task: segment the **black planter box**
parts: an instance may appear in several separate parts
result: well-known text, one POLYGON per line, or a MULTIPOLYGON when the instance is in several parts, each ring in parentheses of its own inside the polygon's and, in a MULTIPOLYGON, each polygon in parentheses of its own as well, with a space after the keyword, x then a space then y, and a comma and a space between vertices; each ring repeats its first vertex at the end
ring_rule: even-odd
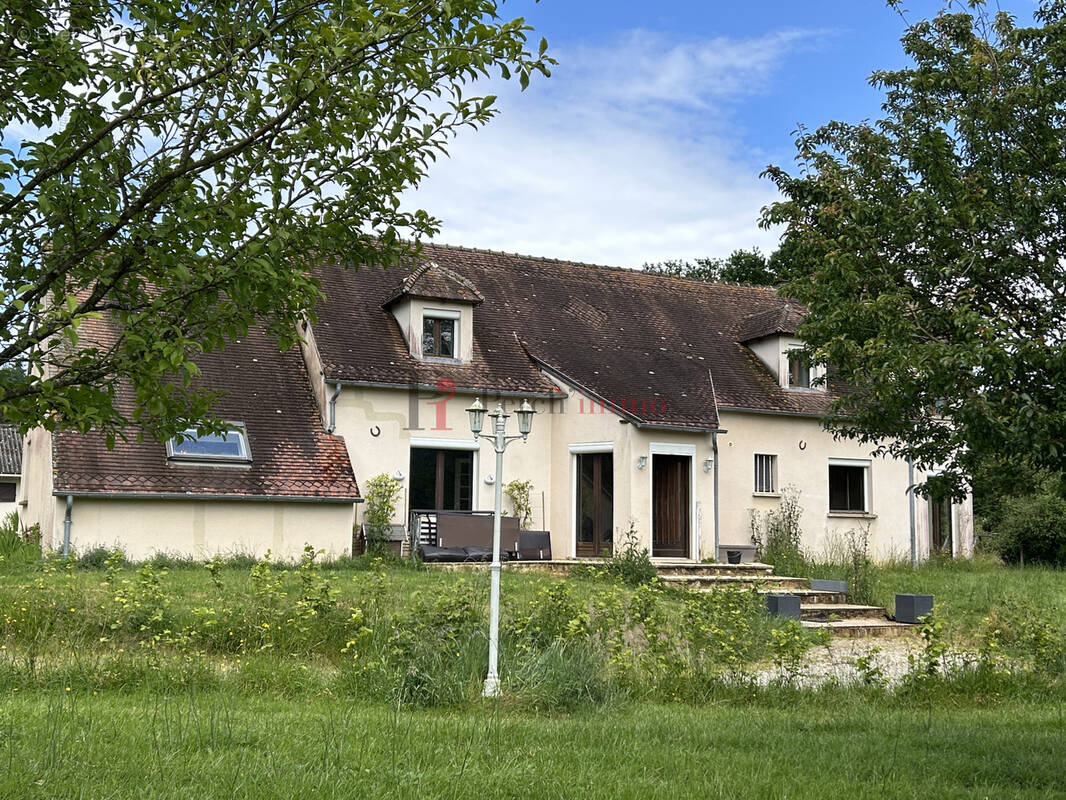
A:
POLYGON ((919 624, 923 617, 933 612, 933 596, 924 594, 897 594, 895 604, 895 621, 913 624, 919 624))
POLYGON ((810 589, 825 592, 836 592, 847 593, 848 589, 848 585, 847 581, 818 579, 810 579, 810 589))
POLYGON ((771 594, 766 597, 767 609, 770 614, 800 620, 800 596, 789 594, 771 594))

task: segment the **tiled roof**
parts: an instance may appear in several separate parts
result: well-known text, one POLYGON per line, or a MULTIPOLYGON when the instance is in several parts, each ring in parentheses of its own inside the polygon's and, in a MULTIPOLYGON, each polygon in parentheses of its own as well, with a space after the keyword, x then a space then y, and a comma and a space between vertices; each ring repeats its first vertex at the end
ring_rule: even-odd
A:
POLYGON ((467 366, 416 361, 409 353, 397 323, 380 305, 394 294, 398 270, 321 265, 314 270, 327 296, 319 308, 315 332, 327 379, 387 385, 431 385, 443 378, 460 388, 538 393, 554 388, 537 369, 538 365, 603 399, 623 405, 638 422, 705 429, 717 425, 717 406, 818 415, 826 410, 826 395, 815 392, 794 392, 781 388, 762 362, 742 342, 746 318, 755 313, 779 320, 787 304, 770 289, 700 282, 627 270, 510 254, 426 244, 414 270, 431 261, 470 281, 485 299, 474 311, 474 362, 467 366))
POLYGON ((557 394, 557 387, 542 374, 523 349, 508 321, 510 312, 506 304, 487 302, 476 307, 472 363, 463 365, 421 361, 411 356, 399 326, 390 312, 383 308, 383 302, 395 296, 395 288, 403 273, 399 268, 374 268, 348 269, 338 264, 316 268, 314 274, 322 283, 325 298, 316 309, 318 319, 312 326, 327 379, 399 386, 436 387, 441 384, 462 389, 510 392, 544 396, 557 394))
POLYGON ((424 261, 422 265, 406 276, 392 294, 382 305, 384 309, 403 296, 470 302, 476 304, 481 303, 483 298, 474 285, 468 280, 433 261, 424 261))
POLYGON ((786 303, 778 307, 747 315, 742 322, 738 335, 739 341, 746 343, 770 336, 784 334, 794 336, 803 320, 804 314, 800 308, 790 303, 786 303))
MULTIPOLYGON (((247 336, 219 351, 195 359, 202 370, 201 387, 223 393, 214 407, 219 418, 245 423, 252 462, 249 466, 208 466, 168 461, 164 444, 149 438, 137 442, 135 430, 129 432, 129 441, 118 441, 109 452, 102 435, 60 432, 55 439, 56 492, 99 492, 146 495, 187 495, 337 499, 358 497, 358 488, 343 438, 325 433, 298 348, 280 353, 275 342, 256 327, 247 336)), ((129 405, 129 394, 120 391, 120 402, 129 405)))
POLYGON ((22 451, 22 439, 14 425, 1 424, 0 429, 0 474, 7 475, 19 475, 21 471, 22 451))

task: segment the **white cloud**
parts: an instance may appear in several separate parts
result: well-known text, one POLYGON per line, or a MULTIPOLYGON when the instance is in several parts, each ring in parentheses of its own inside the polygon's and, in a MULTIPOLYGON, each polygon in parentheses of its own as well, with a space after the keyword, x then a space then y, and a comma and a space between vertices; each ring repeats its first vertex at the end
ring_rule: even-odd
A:
POLYGON ((559 52, 555 75, 520 94, 512 85, 494 86, 502 113, 483 130, 463 134, 451 149, 451 158, 437 163, 422 186, 406 197, 442 220, 441 242, 634 267, 646 261, 726 255, 737 247, 759 246, 766 252, 776 247, 777 235, 756 227, 761 207, 777 198, 771 183, 757 177, 766 160, 746 144, 729 112, 737 103, 751 102, 767 89, 788 53, 817 39, 817 32, 785 31, 745 40, 717 38, 677 43, 647 32, 633 32, 606 45, 559 52))

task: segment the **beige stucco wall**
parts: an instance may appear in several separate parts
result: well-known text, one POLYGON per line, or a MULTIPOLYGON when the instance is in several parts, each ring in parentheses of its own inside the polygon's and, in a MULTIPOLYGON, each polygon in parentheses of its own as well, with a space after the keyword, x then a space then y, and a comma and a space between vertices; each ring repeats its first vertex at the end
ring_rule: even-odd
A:
MULTIPOLYGON (((487 476, 495 476, 495 453, 487 441, 474 442, 465 408, 473 401, 473 395, 456 394, 452 396, 427 390, 414 391, 345 386, 336 403, 336 432, 344 437, 356 475, 362 486, 374 475, 402 473, 404 493, 394 518, 395 523, 405 523, 409 509, 408 497, 411 447, 426 447, 469 449, 475 452, 473 498, 474 509, 492 509, 494 485, 485 482, 487 476)), ((551 501, 550 470, 551 414, 541 413, 535 418, 533 432, 526 442, 516 441, 506 450, 503 483, 516 479, 533 480, 533 528, 542 528, 551 501)), ((518 433, 514 417, 509 420, 509 433, 518 433)), ((547 411, 547 400, 538 402, 539 411, 547 411)), ((507 408, 513 410, 515 398, 506 398, 507 408)), ((491 408, 496 404, 486 397, 482 401, 491 408)))
MULTIPOLYGON (((778 506, 778 498, 754 495, 754 457, 756 453, 777 455, 778 488, 792 486, 799 490, 805 548, 814 555, 827 555, 840 546, 847 532, 869 527, 871 552, 877 559, 910 558, 910 508, 908 467, 905 461, 871 456, 869 447, 850 441, 834 439, 815 418, 722 411, 722 427, 729 432, 720 437, 721 542, 725 544, 749 542, 750 509, 762 512, 778 506), (828 465, 831 458, 870 460, 870 513, 865 515, 830 514, 828 506, 828 465)), ((972 554, 973 533, 972 502, 969 498, 953 508, 956 543, 960 554, 972 554)), ((916 539, 919 558, 929 556, 929 513, 927 500, 914 498, 916 539)), ((918 484, 925 476, 917 471, 913 478, 918 484)))
MULTIPOLYGON (((208 500, 95 499, 75 497, 72 508, 71 542, 75 552, 84 552, 96 546, 118 547, 132 560, 146 560, 158 551, 205 559, 217 554, 248 554, 260 557, 269 549, 274 557, 285 560, 298 559, 306 542, 332 556, 350 553, 354 512, 352 504, 208 500)), ((65 499, 57 496, 53 501, 55 525, 52 532, 51 549, 62 547, 65 499)))
POLYGON ((43 428, 37 428, 30 431, 23 440, 22 479, 20 499, 20 515, 23 527, 28 528, 38 524, 42 533, 42 546, 47 549, 51 547, 50 534, 53 529, 55 503, 52 495, 53 485, 53 473, 52 434, 43 428))
MULTIPOLYGON (((750 509, 764 511, 778 505, 779 498, 753 495, 754 453, 778 455, 778 487, 793 485, 800 491, 805 548, 817 556, 836 548, 848 531, 869 525, 871 553, 879 559, 909 556, 910 518, 907 463, 870 456, 869 449, 853 442, 835 441, 817 420, 803 417, 722 411, 722 427, 728 431, 719 439, 720 535, 721 544, 748 544, 750 509), (828 465, 831 458, 870 459, 871 513, 863 516, 828 513, 828 465)), ((575 550, 575 452, 610 451, 614 457, 614 522, 616 539, 633 521, 640 540, 649 547, 651 522, 651 458, 660 451, 688 452, 693 456, 692 557, 714 558, 713 487, 711 434, 641 428, 625 421, 567 385, 557 382, 570 395, 566 401, 536 401, 538 412, 529 441, 510 444, 505 456, 503 481, 530 480, 533 484, 533 528, 551 530, 554 556, 573 557, 575 550), (637 465, 641 455, 650 459, 642 471, 637 465)), ((406 523, 411 447, 456 447, 475 450, 474 508, 492 509, 494 485, 485 480, 495 472, 495 453, 486 441, 473 442, 465 410, 473 396, 346 386, 337 403, 337 432, 345 437, 357 476, 362 481, 381 473, 403 474, 404 495, 393 522, 406 523)), ((955 508, 956 540, 961 554, 972 549, 972 509, 965 502, 955 508)), ((919 554, 928 554, 927 504, 920 497, 915 501, 919 554)), ((519 401, 507 398, 509 411, 519 401)), ((489 408, 496 404, 489 398, 482 398, 489 408)), ((513 417, 508 432, 517 431, 513 417)))

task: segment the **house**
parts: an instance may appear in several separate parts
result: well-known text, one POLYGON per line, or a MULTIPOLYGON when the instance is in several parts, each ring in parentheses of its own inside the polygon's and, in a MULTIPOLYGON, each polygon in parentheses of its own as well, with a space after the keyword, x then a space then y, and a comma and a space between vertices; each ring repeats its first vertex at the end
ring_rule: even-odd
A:
MULTIPOLYGON (((335 554, 349 552, 359 491, 343 439, 323 430, 299 351, 295 348, 283 353, 261 329, 255 328, 222 350, 199 357, 201 388, 221 393, 214 409, 231 427, 225 435, 199 433, 192 427, 182 437, 163 443, 131 431, 110 450, 101 434, 66 431, 56 434, 39 427, 25 437, 22 525, 40 525, 43 548, 62 552, 66 545, 81 553, 98 546, 121 548, 130 559, 140 560, 161 552, 207 558, 217 553, 265 554, 267 550, 282 558, 296 558, 306 543, 335 554)), ((131 410, 129 392, 119 392, 119 402, 131 410)))
POLYGON ((533 483, 533 528, 550 531, 554 557, 604 556, 630 527, 655 558, 719 559, 727 548, 750 544, 750 514, 776 508, 786 486, 799 491, 805 547, 817 553, 836 547, 849 530, 869 529, 872 554, 881 559, 909 554, 912 529, 919 558, 936 549, 962 554, 972 551, 972 504, 933 505, 908 493, 913 477, 906 462, 873 456, 861 443, 835 440, 820 424, 836 388, 831 379, 788 355, 802 343, 795 336, 802 312, 767 289, 706 283, 599 266, 444 246, 427 246, 410 270, 347 269, 336 263, 314 268, 326 295, 304 337, 304 357, 327 429, 343 435, 358 476, 386 473, 401 478, 405 493, 394 523, 411 525, 417 511, 490 509, 495 481, 527 480, 533 483), (490 409, 500 401, 508 411, 527 398, 538 411, 531 436, 507 450, 503 476, 496 476, 492 447, 471 435, 465 410, 476 396, 490 409))
POLYGON ((711 560, 750 544, 750 514, 777 508, 787 486, 798 491, 805 548, 816 553, 834 548, 850 530, 867 530, 874 557, 907 556, 913 535, 919 558, 936 549, 968 555, 973 539, 971 503, 933 504, 907 493, 910 485, 925 479, 901 461, 875 456, 859 443, 835 440, 820 424, 838 385, 791 356, 803 311, 766 289, 705 283, 614 268, 429 244, 409 267, 384 269, 328 262, 309 265, 325 296, 301 332, 301 349, 280 354, 260 330, 201 361, 207 387, 226 392, 217 410, 233 427, 223 440, 195 436, 165 444, 131 437, 109 452, 98 435, 34 431, 26 438, 23 523, 40 523, 47 545, 121 544, 134 558, 159 550, 199 555, 238 550, 293 555, 305 541, 334 553, 348 552, 357 518, 357 482, 385 472, 400 480, 404 493, 392 523, 429 542, 439 513, 491 510, 495 482, 530 481, 533 529, 548 531, 555 559, 608 555, 630 529, 655 559, 711 560), (475 398, 508 411, 527 399, 537 411, 530 437, 509 447, 500 476, 490 444, 471 435, 466 410, 475 398))

